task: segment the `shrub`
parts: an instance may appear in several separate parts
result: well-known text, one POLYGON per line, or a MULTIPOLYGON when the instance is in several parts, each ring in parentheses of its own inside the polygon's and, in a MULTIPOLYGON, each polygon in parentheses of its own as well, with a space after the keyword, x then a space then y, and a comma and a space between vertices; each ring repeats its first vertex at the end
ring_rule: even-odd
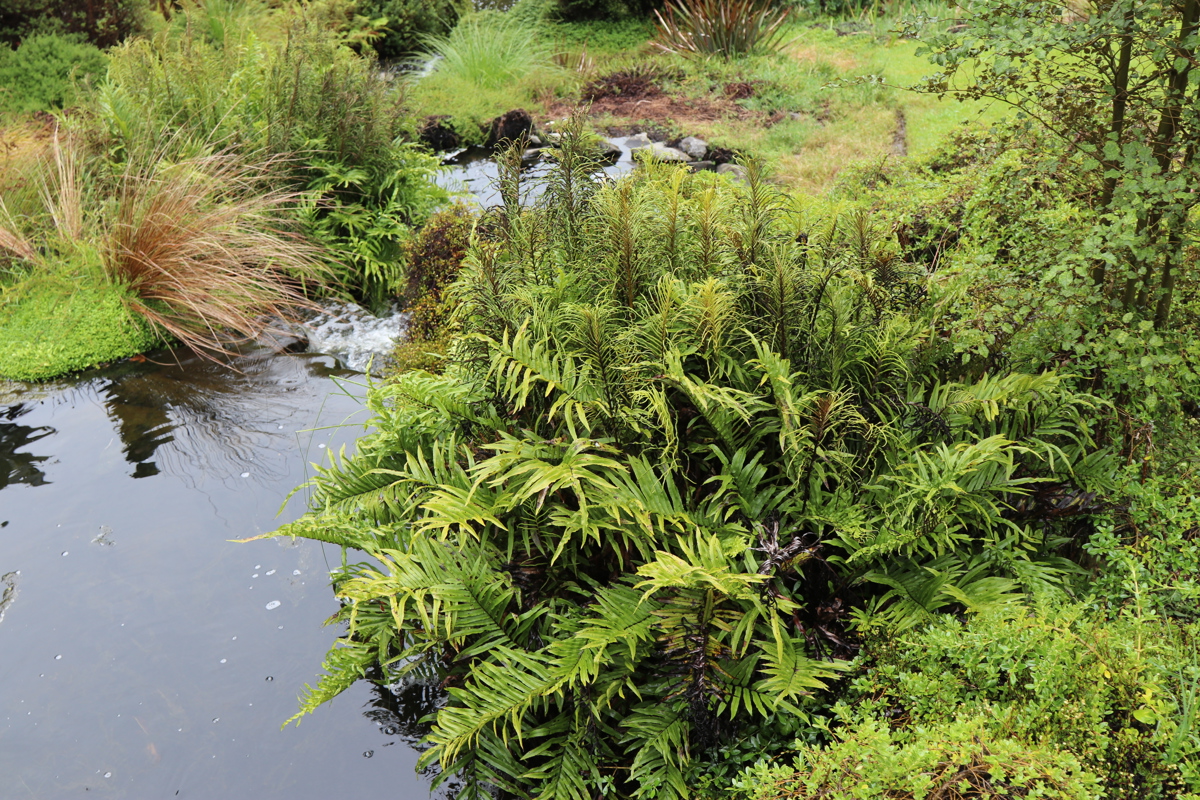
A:
POLYGON ((1085 416, 1096 408, 1054 374, 992 376, 969 384, 939 379, 922 339, 922 274, 899 261, 866 216, 822 218, 785 204, 751 164, 746 186, 653 164, 602 189, 592 182, 579 120, 568 129, 539 205, 522 207, 519 170, 501 176, 505 205, 485 218, 453 290, 460 325, 444 375, 408 372, 370 395, 376 432, 314 479, 313 512, 275 535, 301 535, 367 551, 372 562, 349 564, 333 577, 350 630, 326 660, 327 675, 302 703, 309 712, 379 663, 389 681, 425 662, 443 666, 452 697, 438 713, 423 760, 465 779, 467 798, 492 785, 521 796, 576 799, 604 795, 687 797, 686 764, 773 713, 805 716, 856 646, 853 623, 915 627, 946 609, 964 612, 1017 604, 1027 596, 1062 597, 1074 568, 1057 554, 1059 524, 1030 496, 1035 485, 1071 489, 1109 474, 1105 454, 1093 454, 1085 416))
POLYGON ((143 30, 150 5, 140 0, 90 0, 86 3, 80 3, 75 0, 6 0, 0 8, 0 42, 13 46, 18 45, 27 37, 39 34, 58 34, 79 37, 100 48, 108 48, 143 30))
POLYGON ((187 158, 226 148, 269 165, 279 178, 307 194, 299 210, 312 236, 331 249, 341 283, 362 301, 377 306, 398 289, 403 270, 402 245, 413 225, 419 225, 447 196, 431 179, 439 162, 400 140, 407 121, 398 97, 371 60, 358 56, 335 34, 317 27, 314 20, 302 15, 293 19, 286 47, 272 47, 249 35, 244 42, 214 44, 189 32, 178 38, 167 35, 129 43, 113 51, 109 83, 97 94, 98 115, 126 159, 148 152, 187 158))
POLYGON ((419 232, 407 245, 406 288, 404 294, 405 306, 412 315, 408 330, 411 338, 419 341, 437 339, 446 325, 453 309, 445 294, 446 290, 456 279, 470 243, 474 220, 474 216, 469 208, 460 203, 432 216, 419 232))
POLYGON ((471 10, 472 4, 467 0, 360 0, 358 4, 359 12, 373 19, 387 19, 382 35, 371 44, 381 57, 396 58, 410 55, 421 49, 425 37, 445 35, 454 27, 457 21, 471 10))
POLYGON ((75 101, 76 95, 75 84, 102 77, 106 71, 107 61, 103 53, 92 45, 79 42, 75 38, 48 34, 28 36, 15 51, 0 45, 0 114, 7 113, 27 114, 31 112, 61 109, 75 101))
POLYGON ((919 800, 923 798, 977 798, 981 800, 1008 800, 1015 797, 1034 797, 1049 800, 1099 800, 1105 796, 1102 782, 1067 751, 994 735, 982 718, 963 720, 941 720, 901 734, 885 722, 871 719, 839 732, 839 740, 827 748, 813 748, 800 751, 795 768, 752 769, 739 782, 755 800, 859 800, 863 798, 887 798, 891 800, 919 800))

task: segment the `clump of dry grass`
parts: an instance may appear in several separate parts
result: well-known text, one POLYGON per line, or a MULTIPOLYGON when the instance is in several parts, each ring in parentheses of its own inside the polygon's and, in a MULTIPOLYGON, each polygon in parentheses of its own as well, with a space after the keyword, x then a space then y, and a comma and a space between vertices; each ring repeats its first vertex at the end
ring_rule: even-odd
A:
POLYGON ((305 289, 328 282, 331 274, 322 259, 322 251, 285 225, 281 211, 298 199, 296 194, 271 187, 271 164, 251 165, 231 154, 208 155, 165 164, 155 157, 132 160, 110 185, 87 170, 88 163, 80 145, 70 138, 60 142, 56 136, 51 156, 43 166, 42 198, 53 224, 39 231, 25 231, 0 203, 0 250, 30 263, 31 269, 69 268, 70 254, 85 245, 99 251, 108 280, 127 290, 128 306, 166 337, 174 338, 198 353, 214 356, 262 333, 265 317, 287 318, 314 305, 305 289))
POLYGON ((251 167, 228 154, 191 159, 159 170, 132 165, 121 178, 116 215, 108 232, 104 266, 112 279, 131 289, 133 309, 157 327, 198 352, 223 351, 232 337, 251 338, 261 332, 263 316, 288 317, 298 310, 313 307, 304 287, 325 282, 330 275, 321 262, 321 251, 284 226, 276 213, 297 199, 293 193, 269 189, 265 166, 251 167))

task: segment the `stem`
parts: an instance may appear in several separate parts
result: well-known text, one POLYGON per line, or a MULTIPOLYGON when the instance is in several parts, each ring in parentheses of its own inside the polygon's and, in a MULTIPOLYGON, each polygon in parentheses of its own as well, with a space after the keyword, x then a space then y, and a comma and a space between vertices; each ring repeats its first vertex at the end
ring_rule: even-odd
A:
MULTIPOLYGON (((1113 85, 1114 91, 1110 129, 1108 139, 1120 147, 1123 137, 1129 92, 1129 74, 1133 45, 1132 29, 1134 20, 1133 9, 1131 5, 1126 11, 1124 17, 1124 32, 1120 38, 1121 44, 1113 85)), ((1101 211, 1107 211, 1111 205, 1118 181, 1117 164, 1107 162, 1106 167, 1112 174, 1105 179, 1100 200, 1101 211)), ((1106 267, 1103 261, 1097 261, 1092 268, 1092 279, 1095 284, 1103 284, 1106 277, 1106 267)))

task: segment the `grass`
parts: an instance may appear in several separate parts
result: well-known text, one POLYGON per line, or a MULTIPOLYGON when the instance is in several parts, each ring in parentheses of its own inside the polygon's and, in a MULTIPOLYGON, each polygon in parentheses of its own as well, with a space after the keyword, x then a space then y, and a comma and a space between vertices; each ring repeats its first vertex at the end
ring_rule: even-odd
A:
POLYGON ((45 211, 40 221, 0 205, 0 265, 8 264, 0 333, 5 349, 0 375, 43 378, 137 351, 157 339, 176 339, 202 355, 225 351, 230 343, 259 334, 264 316, 283 316, 310 305, 305 289, 326 277, 319 250, 282 226, 277 213, 296 199, 293 195, 270 188, 270 164, 251 166, 227 153, 170 162, 151 158, 129 162, 112 184, 106 186, 103 163, 87 156, 77 142, 55 140, 38 179, 45 211), (76 325, 77 317, 90 339, 109 341, 97 331, 106 324, 113 326, 112 344, 93 348, 62 344, 74 334, 51 335, 36 326, 76 325))

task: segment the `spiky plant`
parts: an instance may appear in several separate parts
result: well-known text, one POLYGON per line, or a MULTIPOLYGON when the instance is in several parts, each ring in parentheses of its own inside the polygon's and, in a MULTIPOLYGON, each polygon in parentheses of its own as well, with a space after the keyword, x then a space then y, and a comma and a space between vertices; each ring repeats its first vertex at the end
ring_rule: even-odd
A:
POLYGON ((887 246, 854 220, 801 218, 753 169, 747 187, 700 175, 650 169, 580 198, 576 229, 555 224, 567 193, 481 226, 454 289, 462 331, 443 375, 410 372, 370 394, 376 430, 316 477, 311 514, 273 534, 304 536, 366 551, 376 560, 348 565, 333 577, 349 630, 324 665, 330 672, 302 701, 308 712, 379 663, 390 680, 431 662, 445 671, 450 701, 437 713, 424 761, 465 779, 464 797, 484 797, 490 787, 550 799, 687 797, 687 763, 773 713, 799 716, 856 649, 851 623, 905 625, 945 609, 965 612, 1065 590, 1070 566, 1057 556, 1053 525, 1017 513, 1033 485, 1082 483, 1106 473, 1083 420, 1094 401, 1072 393, 1056 374, 999 376, 968 384, 938 379, 912 297, 923 275, 900 264, 884 275, 887 246))
POLYGON ((758 52, 773 52, 784 46, 783 27, 788 17, 787 9, 780 10, 772 0, 667 0, 664 13, 655 10, 659 30, 654 45, 667 52, 703 57, 719 56, 726 59, 758 52))

